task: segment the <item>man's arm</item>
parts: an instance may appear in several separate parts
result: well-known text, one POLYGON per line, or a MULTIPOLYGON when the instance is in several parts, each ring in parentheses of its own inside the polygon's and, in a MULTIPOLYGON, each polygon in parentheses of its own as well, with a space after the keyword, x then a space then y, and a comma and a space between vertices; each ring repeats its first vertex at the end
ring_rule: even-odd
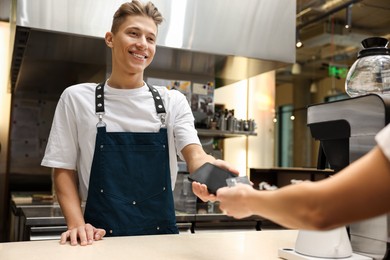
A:
POLYGON ((80 244, 83 245, 92 244, 92 240, 99 240, 105 235, 105 231, 101 229, 97 229, 91 225, 85 223, 81 208, 81 204, 77 186, 77 178, 75 170, 60 169, 56 168, 54 171, 54 182, 56 190, 56 194, 61 207, 61 209, 67 223, 68 230, 61 235, 61 244, 64 244, 69 238, 72 245, 77 245, 77 239, 80 238, 80 244))

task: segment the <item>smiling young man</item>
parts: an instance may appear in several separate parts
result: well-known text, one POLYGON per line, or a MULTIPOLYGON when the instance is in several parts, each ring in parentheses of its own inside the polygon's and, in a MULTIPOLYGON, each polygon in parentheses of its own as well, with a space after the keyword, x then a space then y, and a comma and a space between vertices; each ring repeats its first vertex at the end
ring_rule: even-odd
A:
MULTIPOLYGON (((191 173, 206 162, 210 162, 233 171, 226 162, 218 160, 205 153, 200 144, 194 125, 194 118, 187 100, 180 92, 160 87, 149 86, 144 81, 144 71, 152 61, 156 51, 157 26, 164 20, 157 8, 150 2, 144 4, 138 1, 133 1, 121 5, 114 15, 111 31, 106 33, 105 42, 112 52, 112 73, 106 81, 100 84, 86 83, 71 86, 63 92, 57 106, 49 139, 42 165, 54 168, 54 180, 58 199, 69 229, 60 236, 62 245, 69 239, 72 245, 88 245, 106 235, 115 236, 129 235, 170 234, 178 233, 175 216, 172 190, 177 174, 177 155, 185 160, 191 173), (86 201, 84 215, 79 201, 86 201)), ((209 194, 205 185, 193 182, 193 191, 203 200, 214 200, 215 196, 209 194)))

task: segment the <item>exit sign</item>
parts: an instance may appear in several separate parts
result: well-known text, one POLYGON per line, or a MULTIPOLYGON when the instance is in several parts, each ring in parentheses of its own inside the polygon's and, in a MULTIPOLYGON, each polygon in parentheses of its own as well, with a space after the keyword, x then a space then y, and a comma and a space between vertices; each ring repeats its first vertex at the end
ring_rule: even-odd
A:
POLYGON ((344 66, 330 65, 329 64, 328 70, 328 74, 330 77, 341 78, 346 78, 348 72, 348 68, 344 66))

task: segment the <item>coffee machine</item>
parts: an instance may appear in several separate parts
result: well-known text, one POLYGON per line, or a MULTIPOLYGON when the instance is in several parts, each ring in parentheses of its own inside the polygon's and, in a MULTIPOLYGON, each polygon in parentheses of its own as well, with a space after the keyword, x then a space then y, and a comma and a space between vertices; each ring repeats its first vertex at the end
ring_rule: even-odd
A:
MULTIPOLYGON (((322 169, 328 167, 335 170, 336 173, 371 150, 376 144, 375 139, 375 135, 390 122, 390 94, 369 94, 365 95, 337 101, 312 105, 308 106, 308 112, 307 123, 313 138, 320 141, 320 144, 317 168, 322 169)), ((390 230, 390 220, 387 214, 375 218, 349 225, 349 233, 353 252, 371 257, 375 259, 390 259, 390 242, 389 238, 390 230)))

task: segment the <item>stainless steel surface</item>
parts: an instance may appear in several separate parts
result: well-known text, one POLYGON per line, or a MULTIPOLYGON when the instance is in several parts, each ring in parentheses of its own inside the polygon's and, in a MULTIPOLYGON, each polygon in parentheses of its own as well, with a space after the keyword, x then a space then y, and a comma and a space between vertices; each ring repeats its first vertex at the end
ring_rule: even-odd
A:
MULTIPOLYGON (((294 61, 295 17, 295 0, 248 0, 244 3, 239 1, 213 0, 214 1, 184 0, 179 1, 171 0, 155 0, 154 3, 162 13, 165 19, 159 30, 159 35, 157 44, 161 46, 217 54, 241 56, 269 60, 275 60, 290 63, 294 61)), ((108 1, 100 0, 86 0, 82 1, 72 0, 63 1, 59 0, 17 0, 17 9, 16 24, 20 26, 94 37, 103 37, 106 31, 110 29, 113 14, 123 1, 119 0, 108 1)))
POLYGON ((371 94, 350 99, 328 103, 313 105, 308 107, 307 124, 337 120, 347 120, 351 128, 351 137, 349 140, 349 160, 352 162, 359 158, 375 146, 376 143, 374 137, 390 120, 390 95, 380 95, 371 94))
POLYGON ((28 205, 24 206, 22 205, 17 207, 20 210, 19 221, 18 233, 15 241, 36 240, 42 240, 54 238, 59 238, 59 235, 65 230, 67 229, 62 227, 66 227, 66 223, 61 211, 58 205, 28 205), (44 231, 40 228, 46 229, 45 228, 51 229, 50 233, 48 230, 44 231))
MULTIPOLYGON (((26 240, 35 240, 58 239, 60 234, 66 229, 66 222, 58 205, 31 205, 26 207, 22 206, 18 207, 21 211, 19 229, 20 233, 17 241, 26 240)), ((238 220, 223 214, 196 214, 181 212, 177 211, 176 214, 176 220, 182 232, 190 232, 195 233, 200 230, 204 231, 219 230, 223 229, 228 230, 236 229, 240 228, 242 230, 258 230, 260 229, 263 218, 255 216, 240 220, 238 220)))
POLYGON ((388 232, 390 229, 388 219, 388 215, 383 215, 378 217, 364 221, 356 223, 350 225, 350 229, 351 243, 354 249, 359 252, 363 254, 368 255, 376 259, 382 259, 386 254, 387 248, 388 232))
MULTIPOLYGON (((210 1, 184 0, 180 1, 157 0, 153 1, 166 18, 159 29, 157 54, 154 61, 147 71, 148 75, 191 80, 200 79, 204 81, 220 78, 228 83, 243 79, 284 66, 295 61, 295 0, 249 0, 245 2, 218 0, 210 1)), ((37 0, 32 2, 24 0, 14 0, 13 23, 16 27, 15 44, 12 65, 12 88, 21 91, 39 90, 43 93, 53 93, 58 95, 68 85, 87 80, 102 80, 106 75, 106 69, 110 67, 109 53, 104 45, 103 39, 105 32, 110 30, 112 15, 122 1, 37 0)))
MULTIPOLYGON (((350 127, 349 148, 346 152, 349 153, 349 163, 351 163, 370 151, 376 144, 374 136, 390 122, 390 95, 381 95, 371 94, 369 95, 334 102, 315 105, 309 107, 307 121, 308 125, 321 122, 329 122, 337 120, 343 120, 347 121, 350 127)), ((376 259, 383 259, 388 249, 388 233, 390 230, 388 215, 383 215, 365 221, 354 223, 350 226, 350 230, 351 244, 354 252, 367 255, 376 259)), ((324 153, 330 153, 334 156, 335 151, 328 150, 324 153)), ((337 131, 337 129, 330 129, 327 131, 337 131)), ((342 154, 336 154, 340 157, 345 156, 342 154)), ((339 139, 340 143, 344 140, 339 139)), ((330 141, 339 141, 335 139, 330 141)), ((324 139, 324 142, 329 141, 324 139)))
MULTIPOLYGON (((303 42, 303 47, 292 51, 296 53, 296 61, 300 63, 302 67, 302 73, 298 75, 291 75, 291 66, 279 66, 276 78, 278 84, 289 82, 297 78, 301 78, 317 80, 327 77, 328 73, 327 67, 331 63, 343 64, 349 67, 355 61, 357 53, 360 48, 360 41, 371 36, 383 36, 390 40, 390 32, 389 28, 390 16, 390 2, 387 0, 369 0, 357 1, 351 7, 352 13, 350 29, 343 28, 347 19, 346 14, 346 9, 339 8, 352 0, 298 0, 296 4, 294 17, 296 26, 298 30, 300 38, 303 42)), ((9 20, 9 15, 7 10, 12 0, 0 0, 0 19, 9 20)), ((197 1, 207 3, 212 11, 217 10, 211 7, 211 1, 197 1)), ((213 12, 210 19, 204 19, 205 22, 214 18, 216 12, 213 12)), ((274 17, 283 22, 282 16, 277 15, 274 17)), ((188 1, 183 1, 187 7, 191 6, 188 1)), ((54 8, 59 4, 55 4, 45 8, 54 8)), ((232 1, 227 1, 226 6, 230 6, 232 1)), ((41 23, 47 23, 47 19, 42 19, 41 23)), ((62 6, 70 7, 64 2, 62 6)), ((295 35, 291 35, 291 39, 295 39, 295 35)), ((153 1, 159 3, 165 0, 153 1)), ((166 14, 171 13, 169 9, 166 14)), ((269 20, 265 19, 267 25, 269 20)), ((237 15, 233 13, 233 18, 237 15)), ((60 11, 55 10, 57 14, 60 11)), ((102 15, 108 15, 103 12, 102 15)), ((168 2, 165 6, 169 6, 168 2)), ((224 27, 222 31, 226 31, 224 27)))
POLYGON ((55 239, 59 240, 61 236, 61 233, 67 230, 67 226, 50 226, 46 227, 31 227, 29 231, 29 240, 32 241, 50 240, 55 239))
POLYGON ((309 124, 334 120, 343 119, 347 120, 351 126, 351 136, 364 135, 374 135, 384 127, 386 119, 386 106, 383 104, 382 99, 386 100, 390 105, 390 95, 380 95, 380 96, 372 94, 373 95, 362 96, 345 100, 330 103, 316 104, 308 107, 307 123, 309 124))
POLYGON ((106 68, 106 47, 103 39, 43 31, 34 29, 17 27, 11 73, 11 78, 13 89, 17 90, 16 94, 21 91, 38 95, 49 94, 54 96, 53 99, 57 100, 61 92, 68 86, 84 81, 89 81, 93 78, 97 81, 101 81, 105 78, 106 68))
POLYGON ((57 205, 58 206, 44 207, 21 208, 23 218, 25 219, 25 225, 30 226, 41 226, 62 225, 66 225, 66 223, 63 215, 62 214, 60 207, 57 205))
POLYGON ((10 6, 11 0, 0 0, 0 7, 1 5, 0 12, 0 21, 9 21, 10 13, 10 6))
MULTIPOLYGON (((17 241, 36 240, 59 239, 61 233, 66 230, 66 222, 59 205, 57 201, 47 200, 31 199, 38 196, 33 193, 13 193, 11 201, 12 220, 13 221, 9 231, 11 235, 11 242, 17 241)), ((180 233, 194 233, 200 230, 208 232, 214 230, 231 230, 240 228, 242 230, 259 230, 264 219, 256 216, 251 217, 241 220, 237 220, 224 214, 216 213, 212 213, 200 214, 196 213, 196 206, 194 205, 195 212, 188 212, 175 209, 176 220, 180 233)), ((85 201, 81 205, 83 210, 85 207, 85 201)))

